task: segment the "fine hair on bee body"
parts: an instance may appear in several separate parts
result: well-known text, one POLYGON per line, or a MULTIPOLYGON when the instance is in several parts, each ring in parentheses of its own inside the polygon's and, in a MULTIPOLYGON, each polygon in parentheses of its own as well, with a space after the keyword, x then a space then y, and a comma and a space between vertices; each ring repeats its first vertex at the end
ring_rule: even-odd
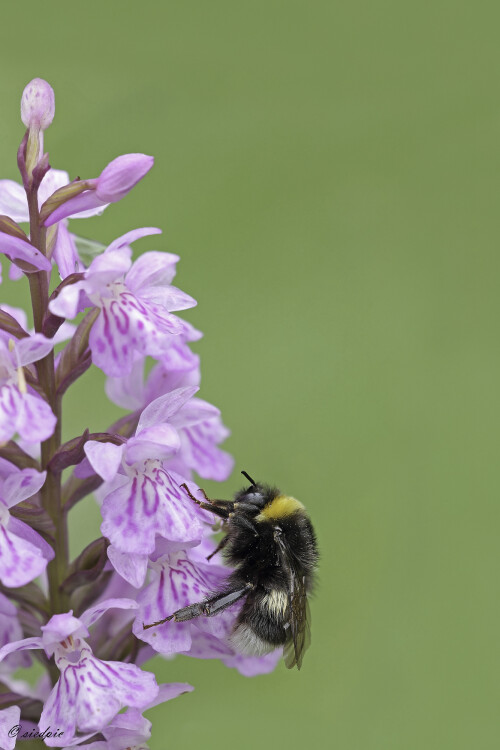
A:
POLYGON ((222 518, 225 535, 209 558, 222 549, 226 560, 233 568, 222 589, 204 600, 181 609, 162 620, 143 626, 145 629, 160 625, 167 621, 182 622, 201 616, 215 616, 237 601, 244 600, 229 640, 237 652, 249 655, 263 655, 283 645, 285 663, 288 668, 301 667, 303 655, 310 642, 308 595, 312 590, 318 558, 318 551, 314 530, 303 505, 295 498, 282 494, 279 489, 253 480, 246 472, 242 472, 251 485, 236 493, 233 501, 212 500, 201 490, 205 500, 196 499, 185 483, 181 486, 196 504, 222 518))

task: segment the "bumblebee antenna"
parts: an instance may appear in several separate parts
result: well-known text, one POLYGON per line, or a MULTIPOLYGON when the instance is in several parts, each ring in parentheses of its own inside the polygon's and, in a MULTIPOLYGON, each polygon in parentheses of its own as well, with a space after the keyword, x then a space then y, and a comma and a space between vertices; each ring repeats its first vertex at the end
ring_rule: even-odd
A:
POLYGON ((246 477, 249 481, 251 485, 256 486, 256 483, 250 476, 246 471, 241 471, 241 474, 246 477))

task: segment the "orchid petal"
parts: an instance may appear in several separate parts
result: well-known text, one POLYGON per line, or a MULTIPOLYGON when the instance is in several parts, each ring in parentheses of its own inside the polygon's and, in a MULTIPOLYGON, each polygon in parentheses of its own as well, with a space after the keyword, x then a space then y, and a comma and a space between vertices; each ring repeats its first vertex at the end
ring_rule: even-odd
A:
POLYGON ((14 750, 16 743, 16 734, 12 732, 12 728, 18 727, 20 722, 20 717, 21 711, 19 706, 14 705, 0 711, 0 747, 4 750, 14 750))
POLYGON ((157 697, 152 703, 148 704, 147 709, 151 708, 165 702, 173 699, 185 693, 192 692, 195 688, 187 683, 165 683, 159 685, 159 692, 157 697))
POLYGON ((195 385, 190 387, 180 388, 156 399, 144 409, 139 420, 136 433, 138 435, 146 428, 160 423, 169 421, 172 417, 199 389, 195 385))
POLYGON ((46 472, 39 472, 34 469, 27 468, 27 469, 17 471, 12 473, 5 479, 2 490, 2 498, 7 507, 9 508, 29 498, 41 489, 46 479, 46 472))
MULTIPOLYGON (((123 706, 132 706, 140 708, 154 699, 158 692, 156 681, 152 673, 142 671, 134 664, 111 661, 102 661, 90 655, 85 661, 85 673, 81 675, 81 665, 67 665, 63 674, 52 691, 44 706, 40 719, 40 726, 57 726, 64 734, 65 742, 71 741, 77 728, 83 732, 91 732, 100 731, 113 719, 123 706)), ((50 737, 44 741, 49 746, 60 746, 60 739, 50 737)))
POLYGON ((143 227, 128 232, 114 240, 108 247, 106 252, 110 252, 128 246, 132 243, 141 238, 148 236, 161 234, 162 232, 161 228, 151 227, 143 227))
POLYGON ((104 212, 111 204, 107 202, 103 203, 105 204, 100 204, 92 208, 72 214, 67 219, 81 219, 90 218, 102 215, 104 212))
POLYGON ((96 291, 105 288, 108 283, 123 276, 127 272, 131 265, 132 249, 127 245, 116 248, 110 245, 103 253, 95 257, 91 263, 86 273, 86 285, 92 291, 96 291))
POLYGON ((16 424, 17 430, 22 439, 28 442, 40 442, 49 438, 53 433, 57 422, 56 418, 47 402, 37 394, 28 392, 22 395, 16 424))
POLYGON ((142 623, 152 623, 166 618, 177 610, 202 600, 219 589, 227 577, 227 569, 216 564, 203 563, 191 558, 191 552, 182 550, 164 557, 152 565, 152 581, 138 596, 139 610, 133 629, 135 635, 161 653, 166 654, 189 651, 193 627, 197 627, 217 637, 226 633, 227 621, 234 622, 234 613, 227 611, 216 618, 202 617, 196 618, 196 625, 192 622, 175 622, 169 621, 150 629, 141 631, 142 623))
POLYGON ((101 299, 101 314, 96 320, 89 337, 89 344, 92 352, 93 362, 109 376, 120 376, 130 372, 136 359, 136 353, 158 355, 168 347, 171 337, 182 332, 183 322, 158 307, 135 298, 130 292, 124 292, 117 297, 101 299))
POLYGON ((0 214, 8 216, 18 223, 29 222, 29 213, 26 195, 23 186, 11 180, 3 179, 0 182, 0 214))
POLYGON ((133 553, 129 551, 125 552, 121 552, 113 545, 109 545, 107 552, 108 558, 118 574, 135 588, 140 588, 143 584, 146 578, 148 561, 148 555, 133 553))
POLYGON ((27 317, 26 313, 23 309, 19 308, 13 307, 7 304, 1 304, 0 309, 6 312, 13 317, 23 330, 27 332, 28 328, 27 317))
POLYGON ((154 163, 153 157, 138 153, 132 153, 119 156, 109 163, 102 172, 97 181, 97 187, 96 192, 103 201, 110 202, 115 202, 123 198, 147 173, 152 167, 154 163))
MULTIPOLYGON (((23 638, 23 630, 18 618, 18 610, 11 600, 2 594, 0 594, 0 647, 8 643, 16 642, 23 638)), ((22 667, 26 668, 30 666, 31 662, 29 655, 21 651, 19 651, 7 657, 7 663, 5 666, 10 670, 15 670, 22 667)))
POLYGON ((54 345, 65 342, 73 337, 75 333, 77 327, 71 323, 65 322, 59 327, 56 333, 51 339, 54 345))
POLYGON ((53 615, 47 623, 41 626, 43 647, 48 656, 52 656, 55 650, 56 646, 70 636, 77 634, 83 637, 88 636, 88 631, 82 621, 82 620, 73 616, 73 609, 68 612, 53 615))
POLYGON ((125 598, 110 598, 93 606, 87 610, 81 615, 80 619, 86 627, 90 627, 92 625, 104 614, 110 609, 113 608, 125 610, 134 610, 138 608, 137 602, 131 599, 125 598))
POLYGON ((137 293, 141 288, 148 286, 170 285, 176 273, 176 264, 179 260, 179 256, 171 253, 154 251, 144 252, 135 262, 133 266, 127 275, 127 285, 137 293))
MULTIPOLYGON (((86 734, 78 734, 70 740, 64 740, 68 743, 62 750, 71 750, 76 746, 81 746, 81 750, 117 750, 114 748, 110 748, 108 743, 105 741, 100 741, 89 743, 85 742, 97 733, 93 731, 86 734)), ((40 731, 44 731, 42 727, 40 731)), ((45 744, 49 744, 47 741, 45 744)))
POLYGON ((18 651, 43 648, 42 639, 39 637, 32 637, 6 644, 0 650, 0 663, 10 654, 18 651))
MULTIPOLYGON (((205 420, 211 420, 220 416, 220 409, 202 399, 192 397, 189 401, 185 402, 182 406, 171 418, 171 421, 176 427, 193 425, 205 420)), ((227 434, 223 436, 228 437, 227 434)))
POLYGON ((137 554, 152 554, 155 548, 156 534, 172 542, 185 542, 200 541, 204 533, 204 526, 200 516, 192 508, 192 502, 178 484, 184 480, 164 470, 158 462, 151 462, 154 466, 141 474, 137 472, 130 480, 106 496, 101 507, 102 520, 101 531, 119 551, 137 554))
POLYGON ((28 337, 18 340, 16 344, 16 351, 18 358, 18 365, 23 366, 27 365, 44 358, 54 348, 54 340, 46 338, 43 334, 35 333, 28 337))
POLYGON ((60 278, 64 279, 71 274, 77 272, 82 272, 84 267, 80 260, 75 242, 74 237, 68 230, 64 222, 58 225, 56 243, 52 255, 53 259, 57 265, 59 272, 60 278))
POLYGON ((112 443, 104 443, 96 441, 87 441, 84 446, 85 453, 89 461, 96 473, 106 481, 111 481, 117 473, 121 463, 125 445, 115 445, 112 443))
POLYGON ((66 171, 53 168, 51 168, 43 178, 38 191, 38 198, 40 207, 55 191, 69 184, 70 180, 69 175, 66 171))
POLYGON ((137 355, 130 373, 121 377, 107 377, 105 387, 106 394, 111 401, 119 406, 129 410, 134 411, 142 407, 147 402, 144 393, 143 377, 144 365, 144 358, 137 355))
POLYGON ((0 253, 6 254, 12 259, 17 259, 25 261, 33 265, 40 270, 49 271, 51 268, 51 263, 46 257, 29 242, 18 237, 7 234, 4 232, 0 232, 0 253))
MULTIPOLYGON (((36 545, 16 534, 16 530, 20 530, 20 524, 24 527, 23 531, 30 528, 21 522, 11 518, 8 527, 0 526, 0 579, 4 586, 13 587, 20 587, 30 582, 36 578, 45 570, 48 560, 44 555, 40 545, 36 545), (11 533, 10 529, 11 523, 13 528, 11 533)), ((36 535, 40 541, 40 536, 36 535)), ((33 534, 37 533, 31 530, 33 534)))
POLYGON ((48 562, 54 558, 55 554, 53 549, 49 543, 39 534, 26 523, 12 516, 10 516, 7 528, 10 534, 14 535, 19 539, 26 541, 38 549, 40 553, 45 559, 48 562))
POLYGON ((170 425, 166 424, 159 424, 141 431, 141 435, 136 438, 130 438, 127 444, 126 457, 127 464, 133 464, 150 459, 168 458, 180 448, 180 438, 176 429, 170 425))
POLYGON ((103 209, 108 205, 109 201, 103 200, 98 197, 95 190, 84 190, 84 191, 66 201, 56 208, 48 217, 45 221, 44 226, 49 227, 65 218, 72 217, 79 213, 103 209))
POLYGON ((83 294, 83 282, 77 282, 74 284, 70 284, 62 289, 57 297, 49 303, 49 310, 54 314, 64 318, 73 319, 80 311, 83 294))
POLYGON ((17 266, 13 264, 10 265, 10 266, 8 275, 10 280, 15 281, 20 280, 24 275, 22 270, 17 266))
POLYGON ((141 289, 141 298, 150 302, 161 306, 170 311, 178 311, 193 308, 198 304, 194 298, 173 286, 165 287, 161 287, 150 285, 141 289))

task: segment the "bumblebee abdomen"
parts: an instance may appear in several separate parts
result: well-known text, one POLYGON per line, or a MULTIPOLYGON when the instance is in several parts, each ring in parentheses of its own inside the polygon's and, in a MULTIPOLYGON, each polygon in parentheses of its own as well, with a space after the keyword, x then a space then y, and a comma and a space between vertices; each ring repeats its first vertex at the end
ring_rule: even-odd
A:
POLYGON ((268 653, 278 647, 284 645, 288 637, 287 628, 288 616, 288 599, 286 591, 278 588, 269 591, 259 588, 248 595, 237 619, 230 641, 237 650, 248 655, 262 655, 268 653))

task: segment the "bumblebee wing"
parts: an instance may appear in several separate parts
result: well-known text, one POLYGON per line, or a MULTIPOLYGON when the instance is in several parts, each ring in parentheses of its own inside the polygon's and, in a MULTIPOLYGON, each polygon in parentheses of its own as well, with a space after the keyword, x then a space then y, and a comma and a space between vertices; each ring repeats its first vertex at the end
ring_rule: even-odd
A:
POLYGON ((289 593, 289 605, 290 617, 289 621, 290 629, 290 636, 284 648, 284 658, 286 667, 290 669, 295 666, 299 669, 301 668, 303 655, 310 644, 310 614, 305 587, 305 580, 303 576, 301 579, 294 577, 294 590, 289 593))
POLYGON ((304 575, 300 574, 295 565, 293 559, 282 538, 277 539, 281 554, 283 566, 288 573, 289 581, 288 601, 289 619, 289 636, 285 644, 283 654, 286 667, 290 669, 294 667, 301 668, 303 655, 310 644, 310 612, 308 602, 304 575))

